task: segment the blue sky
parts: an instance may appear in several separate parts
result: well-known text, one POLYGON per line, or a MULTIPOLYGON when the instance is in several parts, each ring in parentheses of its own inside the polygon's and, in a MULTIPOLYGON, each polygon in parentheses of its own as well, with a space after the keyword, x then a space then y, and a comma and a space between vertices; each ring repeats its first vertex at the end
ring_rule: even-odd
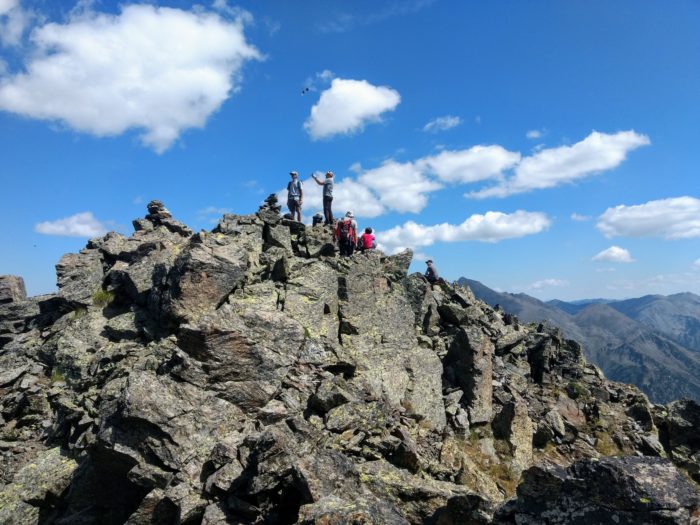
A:
MULTIPOLYGON (((89 236, 113 229, 130 234, 132 219, 144 215, 147 200, 161 198, 176 217, 194 228, 211 229, 222 212, 253 213, 267 194, 282 191, 293 168, 305 182, 311 173, 333 170, 336 176, 335 214, 352 208, 361 227, 372 226, 388 252, 410 245, 417 253, 412 270, 423 271, 425 257, 432 257, 445 278, 470 277, 499 290, 520 291, 542 298, 626 297, 685 291, 700 293, 700 147, 700 3, 642 1, 389 1, 149 2, 0 0, 0 173, 3 191, 0 226, 0 274, 22 274, 31 295, 54 291, 54 265, 63 253, 81 249, 89 236)), ((319 189, 307 182, 305 221, 321 206, 319 189)))

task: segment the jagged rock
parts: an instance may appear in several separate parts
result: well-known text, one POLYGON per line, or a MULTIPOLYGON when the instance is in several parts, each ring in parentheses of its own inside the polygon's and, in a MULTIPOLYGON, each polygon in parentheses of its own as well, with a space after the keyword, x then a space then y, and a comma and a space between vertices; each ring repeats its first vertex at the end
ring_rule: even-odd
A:
POLYGON ((659 428, 660 440, 669 456, 675 463, 684 467, 695 481, 700 484, 700 430, 700 406, 697 402, 690 400, 681 400, 670 403, 657 419, 656 423, 659 428))
POLYGON ((175 318, 183 320, 196 320, 218 307, 227 296, 242 283, 249 265, 249 254, 242 250, 240 244, 228 237, 199 234, 190 241, 189 249, 181 254, 176 260, 168 278, 169 293, 166 301, 175 318))
POLYGON ((497 512, 494 524, 541 524, 543 519, 550 525, 578 523, 625 524, 630 525, 688 524, 700 515, 700 497, 696 488, 688 480, 678 473, 668 460, 653 458, 606 458, 599 460, 581 460, 566 468, 550 465, 532 468, 525 472, 522 483, 518 488, 518 497, 497 512))
POLYGON ((473 327, 460 327, 457 332, 446 358, 447 363, 454 368, 455 378, 458 384, 465 393, 464 400, 469 410, 470 421, 472 424, 490 422, 492 414, 492 376, 493 368, 492 359, 494 348, 490 340, 480 331, 473 327))
POLYGON ((383 499, 395 505, 406 519, 411 523, 424 523, 430 519, 438 523, 453 523, 488 524, 493 510, 493 505, 481 497, 462 486, 446 482, 418 478, 383 461, 373 461, 358 465, 361 484, 383 499), (460 519, 469 516, 472 521, 460 519))
POLYGON ((183 325, 178 336, 178 346, 199 363, 206 377, 206 382, 228 400, 244 408, 261 407, 267 403, 278 390, 287 371, 301 351, 304 339, 304 329, 296 322, 278 311, 259 311, 251 308, 237 309, 231 305, 225 305, 215 313, 202 319, 198 325, 183 325))
POLYGON ((372 501, 368 496, 362 499, 348 500, 335 496, 327 496, 314 503, 305 505, 300 508, 298 524, 303 525, 371 525, 380 523, 387 525, 407 525, 411 523, 401 516, 391 505, 381 501, 372 501))
POLYGON ((177 220, 173 219, 172 215, 167 209, 161 201, 153 200, 148 203, 147 208, 149 212, 143 221, 138 219, 133 221, 133 225, 136 231, 148 231, 159 227, 163 227, 173 233, 186 237, 192 235, 192 230, 177 220))
POLYGON ((532 463, 533 449, 532 451, 533 433, 533 425, 528 413, 527 405, 520 399, 505 405, 493 422, 494 432, 494 436, 503 438, 508 442, 513 457, 512 462, 512 467, 516 476, 532 463))
POLYGON ((33 462, 28 464, 17 473, 11 483, 4 487, 0 487, 0 523, 15 524, 35 524, 47 519, 53 514, 62 494, 71 482, 71 477, 77 466, 76 461, 64 454, 59 448, 52 448, 41 455, 33 462))
POLYGON ((93 297, 101 288, 104 275, 101 257, 97 251, 91 250, 84 250, 77 254, 65 254, 56 266, 59 292, 60 296, 73 303, 88 305, 93 304, 93 297))
POLYGON ((4 275, 0 277, 0 304, 15 302, 26 300, 27 296, 24 281, 20 276, 4 275))
MULTIPOLYGON (((611 382, 583 360, 580 346, 549 327, 522 324, 476 299, 469 289, 442 283, 430 286, 420 274, 407 275, 411 252, 388 257, 379 250, 336 258, 331 227, 305 225, 280 217, 276 198, 268 198, 256 215, 225 215, 214 230, 193 235, 158 202, 150 203, 147 217, 135 222, 136 232, 128 237, 113 233, 89 241, 85 250, 65 257, 59 265, 60 294, 0 304, 0 501, 14 500, 13 513, 32 523, 433 523, 437 525, 491 523, 494 510, 515 492, 521 470, 526 472, 522 494, 528 494, 528 468, 543 461, 565 466, 582 457, 665 455, 698 479, 697 405, 684 401, 666 408, 652 407, 636 388, 611 382), (73 471, 49 492, 17 500, 19 474, 45 459, 48 447, 59 447, 73 471)), ((669 463, 664 463, 653 498, 677 488, 669 463)), ((505 506, 501 515, 527 523, 531 506, 518 507, 522 498, 505 506)), ((639 506, 634 492, 617 493, 616 505, 628 513, 639 506)), ((596 480, 585 472, 575 484, 581 499, 596 480)), ((550 496, 555 518, 560 509, 557 488, 550 496)), ((558 475, 546 474, 553 487, 567 486, 558 475)))

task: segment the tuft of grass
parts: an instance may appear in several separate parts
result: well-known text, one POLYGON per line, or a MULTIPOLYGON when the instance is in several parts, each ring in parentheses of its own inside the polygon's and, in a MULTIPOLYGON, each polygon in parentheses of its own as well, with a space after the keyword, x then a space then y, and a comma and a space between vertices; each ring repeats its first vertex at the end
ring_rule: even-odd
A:
POLYGON ((579 399, 577 398, 588 396, 589 394, 588 390, 584 386, 577 382, 572 381, 567 385, 566 389, 567 393, 571 399, 579 399))
POLYGON ((612 437, 606 432, 595 432, 596 441, 595 448, 601 455, 606 456, 612 456, 620 453, 619 447, 615 443, 612 437))
POLYGON ((77 308, 71 312, 71 318, 72 320, 76 320, 85 317, 87 314, 87 308, 83 307, 79 307, 77 308))
POLYGON ((51 373, 50 380, 53 385, 53 383, 62 382, 66 382, 66 378, 65 377, 60 371, 55 368, 54 368, 51 373))
POLYGON ((115 295, 113 292, 101 289, 99 289, 94 293, 92 297, 94 305, 100 307, 105 307, 111 303, 114 299, 115 295))

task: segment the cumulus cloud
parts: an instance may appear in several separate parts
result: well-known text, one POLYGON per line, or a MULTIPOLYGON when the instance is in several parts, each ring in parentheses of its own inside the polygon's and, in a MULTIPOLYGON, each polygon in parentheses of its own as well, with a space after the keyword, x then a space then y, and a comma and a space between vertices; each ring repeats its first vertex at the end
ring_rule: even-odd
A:
POLYGON ((668 239, 684 239, 700 237, 700 199, 687 196, 683 197, 655 200, 643 204, 630 206, 622 205, 607 209, 598 219, 597 228, 608 238, 617 236, 638 237, 651 237, 656 236, 668 239))
POLYGON ((34 48, 25 71, 0 80, 0 109, 37 119, 59 121, 76 130, 100 136, 115 136, 131 129, 142 130, 141 141, 161 153, 173 144, 185 129, 203 127, 207 120, 240 85, 242 67, 248 61, 261 58, 261 53, 245 40, 243 18, 228 20, 215 13, 200 9, 191 11, 140 4, 124 6, 119 15, 103 14, 88 10, 64 24, 49 23, 34 30, 31 37, 34 48))
POLYGON ((106 225, 96 219, 92 212, 87 211, 64 218, 52 221, 41 222, 35 225, 34 231, 48 235, 66 236, 83 237, 94 237, 104 235, 107 231, 106 225))
POLYGON ((628 263, 635 262, 628 250, 617 246, 612 246, 600 252, 591 259, 594 261, 611 262, 620 263, 628 263))
POLYGON ((531 130, 527 131, 526 136, 529 139, 538 139, 542 137, 543 133, 541 130, 531 130))
POLYGON ((442 185, 426 177, 418 165, 414 163, 399 163, 391 160, 385 162, 379 167, 363 172, 358 179, 361 184, 371 189, 378 197, 383 206, 396 211, 418 213, 427 205, 427 194, 442 188, 442 185))
POLYGON ((504 171, 514 166, 520 159, 520 153, 511 152, 498 145, 479 145, 466 149, 454 151, 445 150, 436 155, 423 158, 416 161, 416 165, 423 171, 433 174, 443 181, 457 183, 470 183, 500 177, 504 171))
POLYGON ((304 127, 313 140, 328 138, 340 134, 351 134, 361 131, 367 123, 377 122, 381 121, 381 117, 385 112, 394 110, 401 101, 401 97, 397 91, 385 86, 375 86, 364 80, 358 80, 335 78, 328 89, 322 92, 318 102, 312 107, 310 115, 304 123, 304 127))
POLYGON ((594 131, 583 140, 573 145, 542 149, 530 156, 524 158, 515 168, 513 176, 495 186, 466 194, 470 198, 503 197, 536 189, 549 188, 576 181, 616 167, 624 161, 628 153, 642 146, 650 144, 648 137, 631 130, 612 134, 602 133, 594 131))
POLYGON ((472 215, 460 224, 456 225, 445 223, 429 226, 423 225, 410 221, 403 224, 377 234, 381 249, 394 254, 406 248, 418 248, 430 246, 436 242, 449 242, 472 241, 493 242, 535 234, 547 229, 551 223, 550 219, 544 213, 519 210, 510 214, 494 211, 490 211, 482 215, 478 214, 472 215))
POLYGON ((457 126, 461 124, 462 122, 461 118, 457 116, 447 115, 448 116, 438 117, 434 119, 429 122, 423 127, 423 131, 432 133, 436 133, 440 131, 448 130, 457 126))
POLYGON ((573 221, 580 222, 584 222, 588 221, 592 219, 592 217, 590 216, 579 214, 575 212, 571 214, 571 218, 573 221))
POLYGON ((540 290, 544 288, 553 287, 562 287, 570 285, 568 281, 554 278, 553 278, 549 278, 545 279, 539 280, 527 286, 528 289, 533 290, 540 290))

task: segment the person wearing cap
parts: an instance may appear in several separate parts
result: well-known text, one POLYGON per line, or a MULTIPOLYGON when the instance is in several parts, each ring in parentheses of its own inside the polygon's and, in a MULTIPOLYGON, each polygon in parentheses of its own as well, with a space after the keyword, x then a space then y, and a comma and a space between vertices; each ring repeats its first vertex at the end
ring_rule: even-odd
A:
POLYGON ((351 256, 357 243, 357 225, 354 219, 354 215, 352 211, 348 211, 343 219, 338 222, 335 229, 334 236, 338 242, 339 248, 339 252, 341 256, 351 256))
POLYGON ((291 180, 287 186, 288 196, 287 204, 293 219, 296 217, 297 221, 301 222, 301 211, 303 203, 303 194, 302 183, 298 179, 298 174, 295 170, 290 172, 291 180))
POLYGON ((433 284, 437 283, 439 279, 439 276, 436 268, 433 263, 430 259, 426 261, 427 267, 426 271, 424 275, 427 281, 433 284))
POLYGON ((325 175, 325 180, 322 181, 317 178, 316 174, 311 175, 316 183, 323 186, 323 211, 325 220, 324 225, 332 225, 334 220, 332 210, 333 193, 334 183, 334 175, 332 171, 328 171, 325 175))

